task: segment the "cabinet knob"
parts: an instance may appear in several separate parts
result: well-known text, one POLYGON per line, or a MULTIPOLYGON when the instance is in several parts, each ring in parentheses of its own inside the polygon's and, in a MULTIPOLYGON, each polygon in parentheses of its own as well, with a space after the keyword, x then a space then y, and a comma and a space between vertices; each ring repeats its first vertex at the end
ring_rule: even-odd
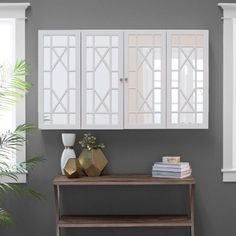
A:
POLYGON ((128 80, 128 78, 123 79, 125 80, 126 83, 128 80))
POLYGON ((123 82, 123 78, 120 78, 120 82, 123 82))

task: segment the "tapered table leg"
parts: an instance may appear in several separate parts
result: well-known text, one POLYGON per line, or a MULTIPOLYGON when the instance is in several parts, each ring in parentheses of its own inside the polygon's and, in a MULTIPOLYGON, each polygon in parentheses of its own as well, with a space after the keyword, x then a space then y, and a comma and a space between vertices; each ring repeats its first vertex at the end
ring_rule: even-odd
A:
POLYGON ((60 215, 60 194, 59 187, 58 185, 54 185, 54 194, 55 202, 56 218, 56 236, 60 236, 60 229, 59 225, 60 215))
POLYGON ((194 184, 190 184, 189 187, 190 204, 190 213, 191 223, 192 221, 191 226, 191 236, 194 236, 194 202, 195 198, 194 200, 195 195, 194 197, 195 193, 195 186, 194 184))

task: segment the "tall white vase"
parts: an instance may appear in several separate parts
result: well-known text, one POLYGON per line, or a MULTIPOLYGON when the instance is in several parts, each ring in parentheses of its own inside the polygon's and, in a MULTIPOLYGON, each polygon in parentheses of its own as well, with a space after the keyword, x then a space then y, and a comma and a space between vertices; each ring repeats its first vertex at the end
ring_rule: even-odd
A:
POLYGON ((64 168, 68 160, 68 159, 72 158, 76 158, 76 156, 75 152, 73 148, 75 142, 76 134, 70 133, 62 133, 62 141, 65 148, 62 153, 61 160, 61 171, 63 175, 65 175, 64 170, 64 168))

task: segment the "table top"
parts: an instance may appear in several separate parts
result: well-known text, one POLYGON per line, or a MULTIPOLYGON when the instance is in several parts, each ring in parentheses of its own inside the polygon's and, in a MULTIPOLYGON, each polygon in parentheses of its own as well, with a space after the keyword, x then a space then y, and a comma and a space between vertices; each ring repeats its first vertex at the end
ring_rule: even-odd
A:
POLYGON ((191 185, 195 184, 195 179, 191 176, 185 178, 179 179, 162 178, 154 177, 150 176, 152 175, 134 174, 116 174, 112 175, 104 175, 97 177, 90 177, 84 176, 77 178, 68 178, 65 176, 60 175, 60 176, 55 177, 53 184, 58 186, 59 185, 88 185, 93 186, 106 185, 111 186, 118 185, 122 186, 123 185, 191 185))

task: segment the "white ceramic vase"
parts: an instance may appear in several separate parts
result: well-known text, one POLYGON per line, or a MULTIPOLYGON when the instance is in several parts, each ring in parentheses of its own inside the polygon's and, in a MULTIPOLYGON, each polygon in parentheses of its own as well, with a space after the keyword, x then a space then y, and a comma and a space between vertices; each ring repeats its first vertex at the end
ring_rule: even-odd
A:
POLYGON ((62 153, 61 160, 61 171, 63 175, 65 175, 64 170, 64 168, 68 160, 68 159, 72 158, 76 158, 76 156, 75 152, 73 148, 75 142, 76 134, 72 133, 62 133, 62 141, 65 148, 62 153))

